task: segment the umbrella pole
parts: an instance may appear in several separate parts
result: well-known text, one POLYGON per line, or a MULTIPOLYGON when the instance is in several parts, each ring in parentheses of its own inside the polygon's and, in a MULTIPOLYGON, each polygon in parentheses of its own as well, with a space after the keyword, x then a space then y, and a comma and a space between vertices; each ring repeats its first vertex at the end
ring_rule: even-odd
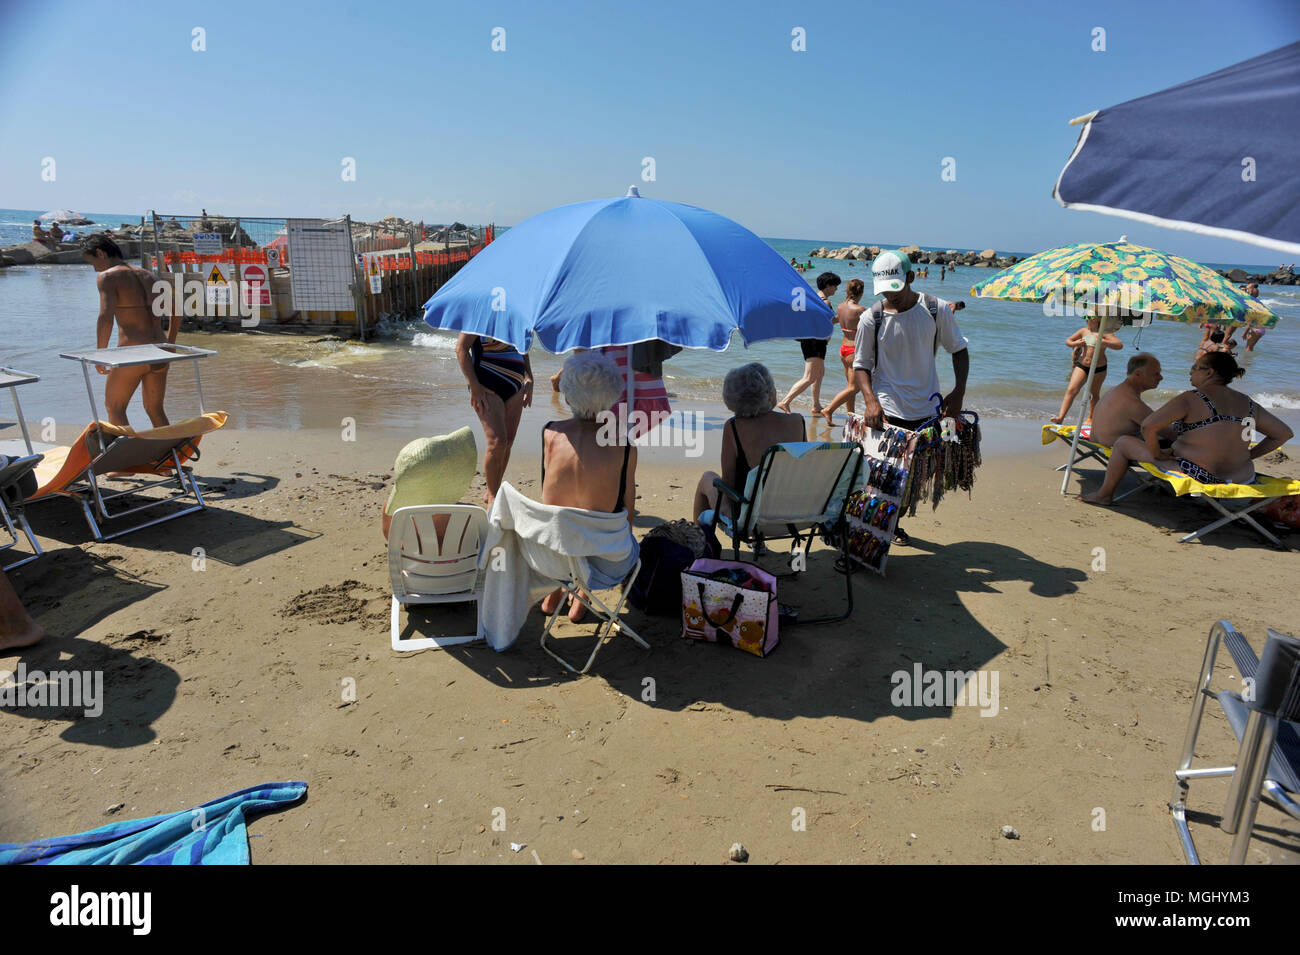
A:
POLYGON ((629 345, 625 347, 627 363, 626 368, 627 376, 626 399, 625 416, 626 414, 625 430, 628 435, 629 444, 632 443, 630 435, 635 386, 635 373, 632 365, 633 357, 633 346, 629 345))
POLYGON ((1070 457, 1064 474, 1060 494, 1065 494, 1075 461, 1080 433, 1086 419, 1091 399, 1091 387, 1099 357, 1103 347, 1102 340, 1106 332, 1107 325, 1104 317, 1099 323, 1098 337, 1094 347, 1087 377, 1082 390, 1082 403, 1075 432, 1072 437, 1070 449, 1070 457))

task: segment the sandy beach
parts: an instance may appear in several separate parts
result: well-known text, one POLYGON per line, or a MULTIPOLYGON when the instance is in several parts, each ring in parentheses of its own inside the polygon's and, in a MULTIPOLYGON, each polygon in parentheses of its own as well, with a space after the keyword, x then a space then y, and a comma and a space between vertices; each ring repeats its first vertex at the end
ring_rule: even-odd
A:
MULTIPOLYGON (((106 697, 102 717, 37 707, 0 710, 7 751, 0 808, 0 841, 30 840, 188 807, 259 782, 302 779, 310 784, 306 802, 250 822, 254 863, 725 863, 731 843, 743 842, 753 863, 1181 863, 1167 804, 1208 627, 1226 617, 1260 649, 1267 626, 1295 631, 1296 552, 1277 552, 1244 530, 1225 529, 1199 544, 1176 539, 1209 520, 1201 504, 1144 493, 1109 511, 1058 494, 1062 447, 987 454, 970 501, 960 493, 906 521, 914 545, 893 550, 885 579, 861 571, 852 578, 857 610, 845 623, 783 630, 781 645, 768 659, 680 639, 680 621, 630 615, 652 652, 619 637, 603 650, 590 677, 570 677, 536 645, 543 619, 535 610, 510 653, 477 646, 400 655, 389 648, 387 562, 379 522, 395 452, 413 435, 361 426, 350 443, 336 431, 224 430, 206 438, 197 467, 209 510, 105 544, 92 543, 73 504, 57 501, 28 509, 49 556, 10 575, 25 603, 52 635, 29 651, 0 656, 0 669, 102 669, 106 697), (922 667, 997 672, 1000 709, 893 706, 891 673, 922 667), (1105 571, 1094 570, 1096 547, 1105 548, 1105 571)), ((638 474, 638 535, 660 521, 688 516, 696 476, 718 456, 713 442, 697 460, 668 448, 645 453, 638 474)), ((814 549, 805 575, 781 583, 781 601, 814 608, 843 599, 829 549, 814 549)), ((1230 839, 1215 828, 1227 783, 1210 779, 1193 788, 1194 832, 1206 861, 1223 861, 1230 839)), ((1249 862, 1300 861, 1300 825, 1265 806, 1249 862)), ((539 423, 555 415, 546 406, 529 411, 507 478, 527 494, 536 490, 539 423)), ((1202 735, 1202 758, 1230 761, 1236 744, 1214 705, 1202 735)), ((469 613, 416 613, 417 631, 473 625, 469 613)), ((1019 422, 1018 448, 1033 447, 1038 429, 1019 422)), ((462 423, 450 414, 428 429, 440 433, 462 423)), ((578 638, 592 628, 565 624, 560 632, 578 638)))

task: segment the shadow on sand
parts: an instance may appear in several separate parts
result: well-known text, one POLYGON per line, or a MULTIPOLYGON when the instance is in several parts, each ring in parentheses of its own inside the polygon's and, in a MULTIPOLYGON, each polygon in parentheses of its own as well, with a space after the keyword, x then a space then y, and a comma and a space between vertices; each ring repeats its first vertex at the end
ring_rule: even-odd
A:
MULTIPOLYGON (((891 674, 921 664, 924 670, 967 672, 984 668, 1008 646, 974 617, 961 599, 964 594, 995 593, 1027 583, 1032 594, 1049 599, 1074 593, 1086 576, 1081 570, 1048 564, 1010 546, 970 540, 937 548, 913 536, 913 546, 891 552, 888 580, 864 570, 853 575, 855 611, 845 622, 783 629, 779 647, 764 660, 731 648, 681 639, 681 619, 648 617, 631 610, 626 619, 654 648, 648 654, 625 637, 617 637, 602 650, 591 672, 634 701, 671 710, 725 708, 771 719, 835 716, 870 722, 885 715, 920 720, 951 715, 951 706, 893 706, 891 674), (654 678, 654 701, 644 701, 645 678, 654 678)), ((478 644, 444 650, 486 680, 504 688, 534 687, 574 680, 537 646, 545 620, 537 609, 531 611, 512 650, 499 654, 478 644)), ((807 572, 779 582, 782 603, 802 604, 804 616, 815 614, 828 601, 841 606, 843 579, 833 568, 834 552, 824 548, 810 553, 807 572), (822 593, 816 597, 809 591, 808 580, 820 582, 822 593)), ((558 650, 572 661, 590 653, 593 624, 559 627, 558 650)), ((425 624, 438 620, 437 632, 446 626, 435 614, 423 621, 414 617, 408 628, 413 635, 425 635, 425 624)), ((771 553, 762 563, 777 570, 785 555, 771 553)))

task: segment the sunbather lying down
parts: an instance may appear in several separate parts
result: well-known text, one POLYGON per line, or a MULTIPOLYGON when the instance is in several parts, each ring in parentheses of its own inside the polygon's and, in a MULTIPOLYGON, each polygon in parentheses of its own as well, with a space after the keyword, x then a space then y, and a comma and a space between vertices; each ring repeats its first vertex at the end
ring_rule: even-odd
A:
MULTIPOLYGON (((633 519, 636 493, 635 478, 637 452, 624 435, 609 427, 605 413, 623 393, 624 380, 613 360, 598 352, 580 352, 568 358, 561 373, 560 388, 573 414, 571 418, 545 425, 542 434, 543 448, 541 494, 542 504, 613 513, 624 512, 630 525, 633 519), (612 431, 617 441, 608 440, 612 431)), ((543 599, 541 608, 549 617, 564 594, 560 587, 543 599)), ((586 607, 571 599, 568 616, 576 623, 585 616, 586 607)))
POLYGON ((1142 438, 1121 436, 1113 447, 1103 484, 1096 492, 1081 496, 1088 503, 1110 506, 1115 491, 1132 461, 1146 461, 1168 470, 1177 470, 1202 484, 1251 483, 1255 478, 1254 460, 1282 446, 1294 436, 1292 429, 1265 408, 1255 406, 1251 398, 1227 386, 1241 374, 1234 357, 1226 352, 1212 352, 1196 358, 1189 375, 1193 389, 1179 395, 1142 422, 1142 438), (1160 430, 1170 427, 1178 435, 1168 453, 1159 447, 1160 430), (1252 431, 1264 435, 1259 443, 1251 447, 1252 431))

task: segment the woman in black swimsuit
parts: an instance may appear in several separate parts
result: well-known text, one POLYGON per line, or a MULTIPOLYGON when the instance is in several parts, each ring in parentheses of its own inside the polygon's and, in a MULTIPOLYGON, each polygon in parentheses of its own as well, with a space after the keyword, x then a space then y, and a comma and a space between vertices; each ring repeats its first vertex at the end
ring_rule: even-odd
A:
MULTIPOLYGON (((790 403, 804 390, 811 387, 812 392, 814 416, 822 411, 820 391, 825 372, 825 360, 829 339, 798 339, 805 363, 804 374, 792 387, 786 396, 777 406, 782 412, 788 412, 790 403)), ((841 282, 840 276, 832 272, 825 272, 818 276, 816 281, 819 296, 834 315, 836 309, 831 300, 841 282)))
POLYGON ((1132 461, 1149 461, 1168 471, 1179 471, 1201 484, 1250 483, 1255 479, 1253 460, 1269 453, 1293 438, 1293 430, 1265 408, 1254 405, 1253 399, 1227 386, 1242 374, 1233 356, 1225 352, 1212 352, 1196 358, 1189 376, 1193 389, 1182 393, 1150 416, 1142 424, 1143 441, 1133 436, 1120 437, 1113 449, 1103 484, 1095 493, 1082 496, 1087 503, 1110 505, 1114 492, 1132 461), (1178 435, 1169 453, 1158 448, 1160 430, 1171 427, 1178 435), (1255 432, 1264 436, 1258 444, 1250 445, 1255 432))
POLYGON ((723 387, 723 402, 736 415, 727 422, 722 435, 721 473, 710 471, 704 473, 696 489, 693 512, 697 521, 702 512, 717 507, 717 490, 712 482, 719 476, 730 487, 743 493, 750 468, 758 464, 765 450, 773 444, 806 440, 806 426, 802 415, 777 411, 775 384, 769 371, 763 364, 754 362, 732 369, 725 377, 723 387))
POLYGON ((1060 425, 1065 419, 1074 400, 1086 381, 1095 346, 1099 337, 1103 348, 1094 375, 1090 391, 1091 401, 1085 426, 1091 428, 1093 412, 1100 397, 1100 392, 1108 367, 1106 349, 1122 350, 1123 344, 1118 337, 1110 332, 1100 336, 1100 318, 1089 315, 1086 327, 1078 330, 1066 340, 1066 345, 1073 349, 1071 374, 1059 413, 1049 421, 1060 425))
POLYGON ((506 469, 523 410, 532 404, 533 380, 529 358, 505 343, 471 334, 463 333, 458 336, 456 349, 458 362, 468 384, 472 405, 483 427, 485 437, 484 474, 487 487, 484 497, 484 506, 490 510, 506 469))
MULTIPOLYGON (((637 452, 609 408, 622 396, 625 380, 614 361, 600 352, 581 352, 570 357, 565 363, 560 380, 562 393, 574 416, 545 424, 542 434, 541 500, 543 504, 614 513, 625 512, 630 527, 635 509, 637 452)), ((544 599, 541 610, 549 615, 564 592, 558 589, 544 599)), ((574 600, 569 609, 570 620, 580 621, 586 609, 574 600)))

